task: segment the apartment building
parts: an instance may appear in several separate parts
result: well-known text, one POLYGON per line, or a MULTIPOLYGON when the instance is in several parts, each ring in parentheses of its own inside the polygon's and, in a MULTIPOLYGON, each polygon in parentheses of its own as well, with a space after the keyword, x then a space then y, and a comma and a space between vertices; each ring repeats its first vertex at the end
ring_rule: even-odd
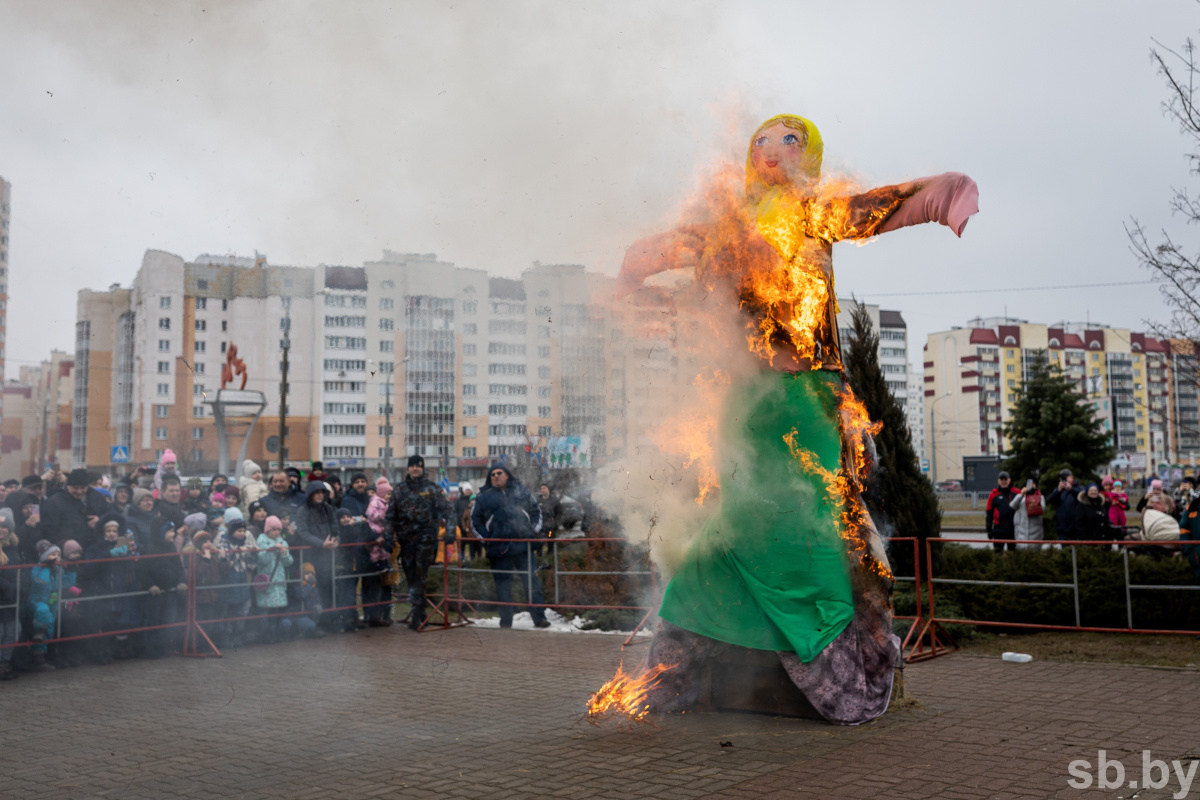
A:
POLYGON ((201 256, 189 263, 172 254, 149 250, 131 287, 78 293, 74 463, 109 469, 113 446, 128 447, 132 462, 150 462, 170 446, 187 472, 215 470, 217 443, 210 408, 227 354, 234 345, 249 374, 245 389, 262 391, 268 403, 251 436, 246 452, 260 463, 277 459, 283 337, 289 338, 286 445, 291 462, 323 461, 334 470, 402 466, 407 455, 422 454, 429 468, 453 478, 483 476, 490 458, 532 458, 551 436, 588 436, 594 460, 623 447, 624 425, 609 412, 609 311, 595 299, 611 294, 612 280, 575 265, 534 265, 515 280, 439 261, 435 255, 385 252, 381 259, 358 266, 281 267, 267 264, 265 257, 201 256))
MULTIPOLYGON (((10 263, 10 232, 12 184, 0 175, 0 385, 5 381, 5 359, 7 348, 6 340, 7 324, 9 271, 10 263)), ((0 392, 0 422, 4 419, 4 396, 0 392)))
POLYGON ((905 409, 906 419, 912 439, 913 446, 918 458, 922 471, 928 473, 930 467, 926 447, 925 422, 925 406, 924 383, 922 376, 910 369, 908 380, 908 393, 905 409))
POLYGON ((35 472, 40 474, 55 463, 67 470, 72 462, 72 448, 75 372, 75 364, 72 354, 56 350, 51 352, 50 358, 37 365, 19 367, 17 378, 4 382, 4 394, 8 402, 5 416, 0 422, 0 480, 18 479, 35 472))
POLYGON ((1134 479, 1162 471, 1170 463, 1200 449, 1193 430, 1177 424, 1189 409, 1172 407, 1172 397, 1182 404, 1195 403, 1194 372, 1177 387, 1172 387, 1172 362, 1187 356, 1171 352, 1171 345, 1143 333, 1091 323, 1038 324, 1019 319, 976 317, 965 326, 929 335, 925 348, 924 379, 927 427, 931 459, 938 480, 963 477, 963 456, 1001 455, 1006 447, 1001 427, 1009 418, 1036 359, 1044 357, 1078 385, 1088 398, 1088 412, 1096 415, 1111 434, 1119 455, 1112 467, 1134 479))
MULTIPOLYGON (((874 329, 879 334, 878 361, 892 395, 902 407, 907 409, 909 394, 909 368, 907 326, 900 312, 891 310, 881 310, 878 305, 862 304, 871 318, 874 329)), ((839 299, 838 325, 843 348, 848 348, 852 333, 852 317, 858 305, 855 300, 839 299)))

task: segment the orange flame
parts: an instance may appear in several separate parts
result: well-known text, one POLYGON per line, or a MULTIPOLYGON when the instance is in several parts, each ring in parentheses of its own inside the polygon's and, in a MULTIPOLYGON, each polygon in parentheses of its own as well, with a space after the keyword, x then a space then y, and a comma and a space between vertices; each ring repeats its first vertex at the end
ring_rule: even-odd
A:
POLYGON ((847 543, 848 555, 863 568, 885 578, 892 578, 890 570, 871 555, 865 535, 870 520, 861 499, 862 485, 871 466, 867 461, 862 433, 877 434, 882 428, 882 424, 871 422, 862 403, 856 399, 848 387, 839 395, 839 409, 843 430, 843 441, 852 441, 855 464, 845 464, 839 473, 824 469, 813 452, 797 444, 798 429, 794 428, 782 438, 803 472, 817 476, 825 485, 827 495, 832 502, 834 520, 839 536, 847 543))
POLYGON ((648 713, 651 707, 645 702, 648 692, 659 684, 659 678, 664 672, 674 669, 677 665, 660 664, 650 669, 641 668, 633 673, 624 673, 622 662, 613 678, 603 685, 587 702, 587 718, 597 719, 614 712, 635 721, 641 721, 648 713))
POLYGON ((689 469, 695 466, 698 470, 698 493, 696 503, 702 505, 711 491, 719 486, 719 475, 716 463, 715 446, 717 431, 717 422, 715 409, 719 407, 718 399, 719 387, 729 385, 731 381, 730 374, 715 368, 708 374, 701 373, 693 379, 692 384, 699 388, 702 402, 697 406, 680 412, 667 419, 652 432, 652 440, 665 453, 682 457, 682 469, 689 469))

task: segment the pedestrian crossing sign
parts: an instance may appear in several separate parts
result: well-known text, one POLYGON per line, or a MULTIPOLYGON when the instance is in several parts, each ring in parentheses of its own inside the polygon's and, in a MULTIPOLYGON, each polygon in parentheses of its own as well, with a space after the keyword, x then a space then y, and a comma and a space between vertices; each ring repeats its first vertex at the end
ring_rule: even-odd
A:
POLYGON ((130 459, 128 446, 122 446, 118 445, 111 448, 111 457, 110 462, 116 464, 129 463, 130 459))

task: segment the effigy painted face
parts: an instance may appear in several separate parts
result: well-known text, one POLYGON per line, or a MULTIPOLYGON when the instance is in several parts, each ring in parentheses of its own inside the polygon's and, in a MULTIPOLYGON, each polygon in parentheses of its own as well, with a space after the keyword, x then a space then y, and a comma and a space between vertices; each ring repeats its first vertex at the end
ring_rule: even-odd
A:
POLYGON ((763 182, 769 185, 783 185, 796 183, 803 175, 804 154, 807 143, 806 131, 796 129, 779 122, 757 132, 751 144, 751 158, 756 171, 763 182))

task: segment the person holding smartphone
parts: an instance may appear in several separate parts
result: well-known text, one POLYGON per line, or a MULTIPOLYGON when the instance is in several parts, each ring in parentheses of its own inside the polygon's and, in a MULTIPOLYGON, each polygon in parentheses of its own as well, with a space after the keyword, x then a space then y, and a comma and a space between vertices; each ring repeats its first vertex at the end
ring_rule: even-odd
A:
MULTIPOLYGON (((1030 478, 1018 494, 1013 497, 1010 504, 1014 512, 1013 519, 1014 535, 1017 542, 1041 542, 1044 537, 1043 522, 1044 504, 1042 495, 1038 489, 1034 479, 1030 478)), ((1034 544, 1027 545, 1017 544, 1018 549, 1033 548, 1039 546, 1034 544)))

